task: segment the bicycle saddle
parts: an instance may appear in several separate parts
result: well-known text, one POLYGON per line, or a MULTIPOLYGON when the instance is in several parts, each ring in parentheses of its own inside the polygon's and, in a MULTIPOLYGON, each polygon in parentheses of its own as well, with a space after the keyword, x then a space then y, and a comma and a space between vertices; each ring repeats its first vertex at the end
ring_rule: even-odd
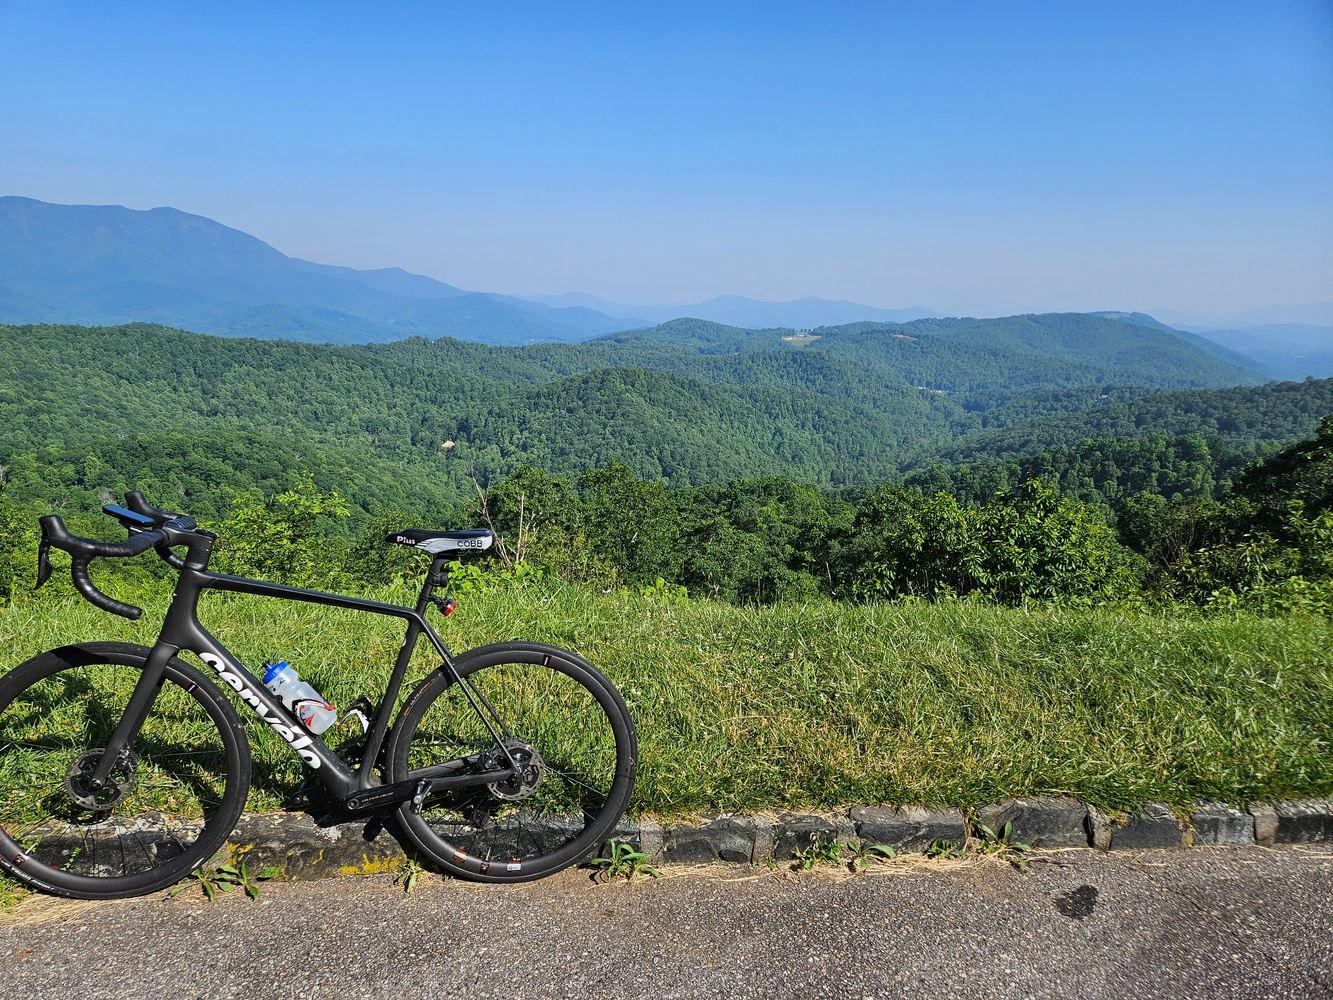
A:
POLYGON ((447 531, 435 531, 424 529, 404 529, 392 532, 384 536, 384 541, 389 544, 409 546, 431 554, 437 554, 453 551, 480 551, 489 548, 493 542, 493 535, 490 529, 470 529, 447 531))

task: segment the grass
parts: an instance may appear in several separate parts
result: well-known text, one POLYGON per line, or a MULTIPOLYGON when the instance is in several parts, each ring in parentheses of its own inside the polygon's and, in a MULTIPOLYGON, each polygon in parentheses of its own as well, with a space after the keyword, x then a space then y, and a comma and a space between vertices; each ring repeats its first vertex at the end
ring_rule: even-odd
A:
POLYGON ((0 874, 0 913, 8 912, 30 895, 31 891, 7 876, 0 874))
MULTIPOLYGON (((1149 801, 1246 800, 1333 794, 1333 623, 1325 619, 1154 613, 1127 609, 1003 608, 970 603, 859 606, 826 602, 747 609, 705 601, 673 603, 539 582, 507 592, 469 593, 441 631, 455 648, 520 637, 570 647, 602 667, 626 696, 637 721, 642 748, 633 811, 668 818, 713 811, 832 807, 854 803, 927 802, 972 807, 1010 795, 1068 793, 1107 809, 1126 809, 1149 801)), ((392 621, 255 598, 216 594, 202 608, 203 621, 246 662, 256 667, 266 656, 286 658, 337 705, 381 690, 401 636, 392 621)), ((165 604, 156 598, 134 625, 59 594, 0 611, 0 642, 9 666, 44 648, 81 639, 114 638, 151 643, 165 604)), ((250 722, 257 774, 250 808, 274 809, 302 777, 289 752, 261 723, 250 722)), ((432 668, 423 646, 413 667, 418 677, 432 668)))

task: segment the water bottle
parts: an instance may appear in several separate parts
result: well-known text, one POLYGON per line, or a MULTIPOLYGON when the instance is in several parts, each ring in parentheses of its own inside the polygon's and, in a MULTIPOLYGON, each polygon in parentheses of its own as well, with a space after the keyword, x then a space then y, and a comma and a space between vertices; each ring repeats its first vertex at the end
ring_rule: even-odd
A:
POLYGON ((263 680, 268 690, 281 699, 286 707, 290 709, 310 732, 317 735, 329 728, 337 719, 336 709, 310 684, 301 680, 296 670, 284 661, 267 664, 263 680))

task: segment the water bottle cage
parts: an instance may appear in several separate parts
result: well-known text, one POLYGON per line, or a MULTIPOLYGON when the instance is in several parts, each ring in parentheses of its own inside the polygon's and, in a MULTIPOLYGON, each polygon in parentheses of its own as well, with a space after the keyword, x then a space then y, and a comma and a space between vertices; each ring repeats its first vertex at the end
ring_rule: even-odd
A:
POLYGON ((363 735, 370 730, 370 717, 376 714, 377 709, 365 694, 357 696, 346 709, 343 714, 343 718, 355 718, 361 727, 363 735))

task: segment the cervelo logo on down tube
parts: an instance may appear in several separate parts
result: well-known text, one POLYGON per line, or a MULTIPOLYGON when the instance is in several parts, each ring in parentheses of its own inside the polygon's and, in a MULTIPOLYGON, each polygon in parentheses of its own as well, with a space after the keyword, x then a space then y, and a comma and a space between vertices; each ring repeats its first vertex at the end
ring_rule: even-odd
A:
POLYGON ((313 740, 298 728, 289 725, 280 717, 272 715, 256 694, 247 687, 241 678, 231 671, 219 657, 209 653, 199 653, 200 659, 218 672, 220 679, 234 689, 242 699, 290 745, 312 769, 319 769, 322 760, 310 748, 313 744, 313 740))

